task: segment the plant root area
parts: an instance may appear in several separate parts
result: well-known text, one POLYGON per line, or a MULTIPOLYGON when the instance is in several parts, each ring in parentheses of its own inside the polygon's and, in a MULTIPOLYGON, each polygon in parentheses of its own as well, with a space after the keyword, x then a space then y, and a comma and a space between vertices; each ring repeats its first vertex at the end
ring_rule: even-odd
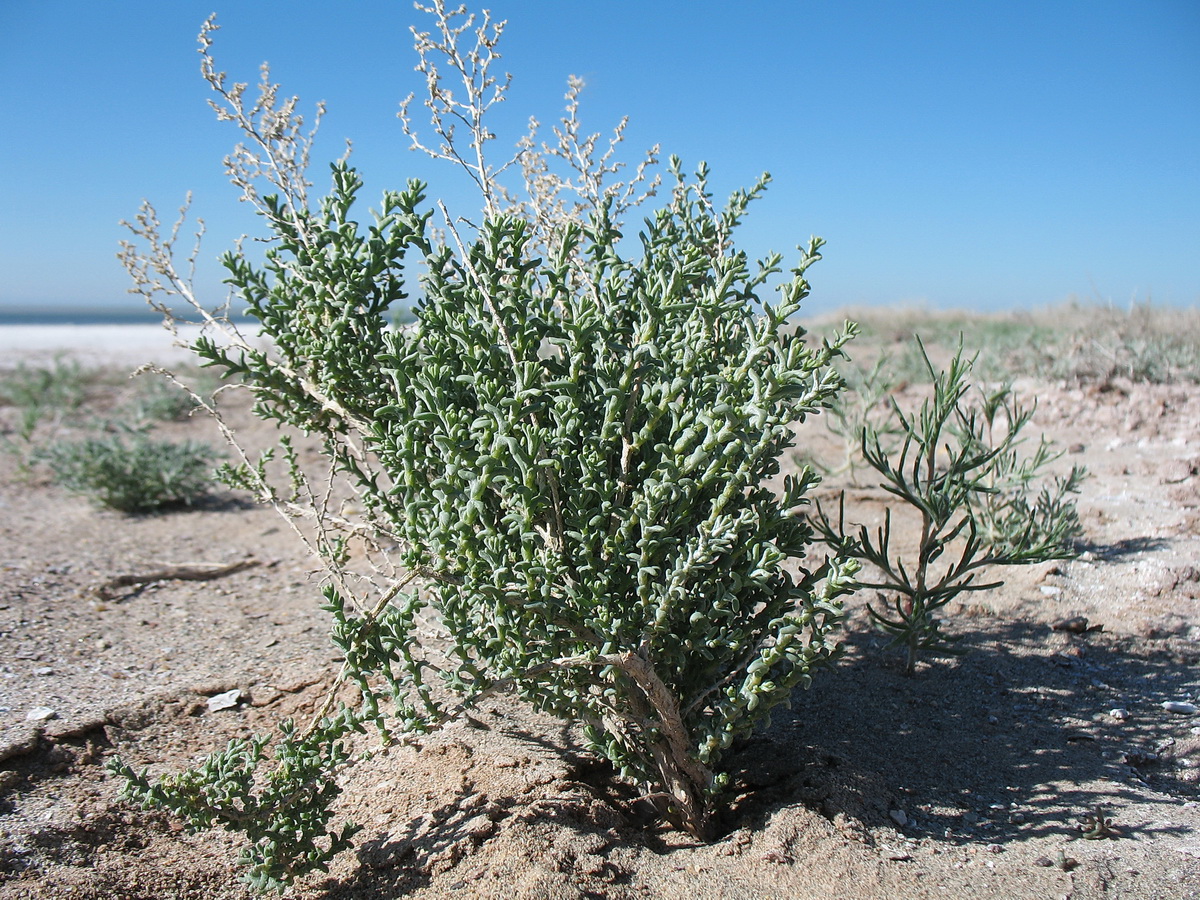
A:
MULTIPOLYGON (((1041 402, 1033 425, 1067 450, 1061 464, 1084 463, 1092 473, 1078 501, 1086 536, 1080 559, 994 573, 1004 586, 960 597, 943 612, 961 656, 923 659, 914 678, 868 621, 869 594, 849 599, 844 657, 728 758, 733 784, 717 841, 702 845, 655 822, 643 802, 582 748, 575 729, 500 697, 430 739, 377 753, 351 769, 337 811, 363 826, 354 849, 291 889, 295 898, 697 898, 1005 898, 1200 898, 1200 713, 1200 612, 1200 393, 1194 385, 1134 383, 1117 378, 1093 386, 1028 380, 1017 387, 1041 402)), ((177 771, 237 736, 269 731, 285 716, 304 723, 320 705, 340 665, 328 638, 314 566, 285 522, 241 496, 221 491, 195 507, 140 517, 102 511, 66 494, 5 454, 0 466, 0 900, 23 898, 241 898, 254 896, 238 879, 236 835, 188 832, 172 818, 122 802, 103 764, 114 754, 155 773, 177 771), (119 577, 201 564, 223 573, 207 579, 170 579, 97 590, 119 577)), ((881 516, 879 492, 838 475, 819 488, 823 499, 845 486, 867 524, 881 516)), ((836 457, 840 447, 817 420, 798 431, 799 448, 836 457)), ((220 443, 211 423, 196 419, 165 426, 166 432, 220 443)), ((242 410, 233 423, 267 442, 271 431, 242 410)))

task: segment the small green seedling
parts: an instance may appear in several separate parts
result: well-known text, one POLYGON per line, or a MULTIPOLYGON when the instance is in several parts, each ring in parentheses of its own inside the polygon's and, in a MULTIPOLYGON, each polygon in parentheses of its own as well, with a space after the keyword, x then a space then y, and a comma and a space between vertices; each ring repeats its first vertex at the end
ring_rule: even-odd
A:
POLYGON ((918 345, 932 380, 932 392, 914 413, 906 413, 893 397, 888 427, 867 418, 862 421, 861 447, 864 460, 883 480, 880 486, 892 499, 878 528, 847 526, 844 490, 835 521, 818 502, 811 518, 818 534, 836 554, 867 562, 876 576, 859 580, 860 587, 879 589, 889 599, 885 606, 867 608, 874 622, 907 652, 906 672, 912 674, 922 653, 953 653, 952 640, 942 632, 934 614, 961 593, 998 588, 1002 581, 977 582, 978 574, 988 567, 1026 564, 1073 557, 1081 530, 1073 498, 1087 472, 1077 465, 1064 477, 1045 478, 1046 468, 1060 456, 1044 438, 1027 459, 1018 454, 1022 431, 1030 422, 1034 407, 1019 405, 1009 386, 972 392, 970 376, 974 360, 965 358, 961 345, 945 371, 936 371, 919 339, 918 345), (893 517, 897 502, 910 514, 918 534, 915 561, 902 557, 894 545, 893 517), (898 448, 887 438, 898 432, 898 448))
POLYGON ((1106 817, 1102 806, 1097 804, 1094 808, 1092 813, 1083 817, 1080 823, 1082 838, 1096 840, 1121 837, 1121 831, 1114 826, 1112 819, 1106 817))

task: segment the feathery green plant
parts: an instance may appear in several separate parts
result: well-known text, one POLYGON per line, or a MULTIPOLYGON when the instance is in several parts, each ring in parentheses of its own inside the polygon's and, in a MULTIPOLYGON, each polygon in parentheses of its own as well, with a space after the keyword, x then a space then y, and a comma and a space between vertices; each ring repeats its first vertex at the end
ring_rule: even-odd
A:
POLYGON ((1074 557, 1081 530, 1073 498, 1087 472, 1077 465, 1065 476, 1046 479, 1046 467, 1059 456, 1043 438, 1032 455, 1022 458, 1017 450, 1034 410, 1019 403, 1008 386, 981 392, 977 403, 970 400, 972 359, 964 358, 962 344, 946 369, 938 372, 919 343, 932 383, 932 393, 915 413, 905 413, 893 398, 890 429, 865 419, 861 433, 862 454, 867 464, 884 479, 880 487, 918 516, 919 534, 915 561, 906 562, 893 545, 893 506, 887 506, 883 524, 875 529, 847 526, 843 491, 836 520, 818 503, 811 519, 819 536, 835 553, 867 563, 875 578, 858 580, 859 587, 879 589, 892 598, 886 608, 867 607, 874 622, 906 650, 906 672, 913 673, 920 654, 953 652, 952 642, 941 630, 935 613, 963 592, 992 589, 1003 582, 977 583, 976 578, 985 567, 1027 564, 1074 557), (901 436, 898 449, 884 444, 897 429, 901 436))

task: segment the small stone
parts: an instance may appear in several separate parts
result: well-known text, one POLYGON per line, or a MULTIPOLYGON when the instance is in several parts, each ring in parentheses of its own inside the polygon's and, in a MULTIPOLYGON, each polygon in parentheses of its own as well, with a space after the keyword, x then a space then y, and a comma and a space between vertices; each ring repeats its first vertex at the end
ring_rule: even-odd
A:
POLYGON ((1003 847, 999 844, 994 843, 987 845, 986 850, 990 853, 997 854, 1003 852, 1003 847))
POLYGON ((58 717, 57 711, 51 708, 42 706, 31 708, 26 716, 26 722, 45 722, 58 717))
POLYGON ((36 676, 46 676, 54 674, 54 669, 49 666, 41 666, 43 667, 38 667, 33 670, 33 674, 36 676))
POLYGON ((905 827, 909 822, 907 815, 903 810, 895 809, 889 812, 890 817, 899 827, 905 827))
POLYGON ((1125 708, 1117 707, 1110 710, 1109 714, 1111 718, 1117 721, 1124 721, 1128 719, 1128 712, 1125 708))
POLYGON ((1089 629, 1089 621, 1087 617, 1081 616, 1075 616, 1055 622, 1052 626, 1052 630, 1056 631, 1079 634, 1086 633, 1089 629))
POLYGON ((1164 710, 1173 713, 1184 715, 1194 715, 1200 712, 1200 707, 1189 702, 1169 701, 1164 701, 1161 705, 1164 710))
POLYGON ((1180 484, 1197 474, 1197 460, 1176 459, 1166 464, 1163 469, 1161 480, 1163 484, 1180 484))
POLYGON ((1041 867, 1052 867, 1054 864, 1053 860, 1045 856, 1041 856, 1034 860, 1033 865, 1041 867))
POLYGON ((513 757, 505 755, 498 755, 493 760, 493 766, 497 768, 516 768, 519 764, 518 760, 513 757))
POLYGON ((207 707, 210 712, 214 712, 234 708, 237 706, 241 698, 241 693, 240 689, 236 688, 220 693, 208 698, 206 702, 207 707))

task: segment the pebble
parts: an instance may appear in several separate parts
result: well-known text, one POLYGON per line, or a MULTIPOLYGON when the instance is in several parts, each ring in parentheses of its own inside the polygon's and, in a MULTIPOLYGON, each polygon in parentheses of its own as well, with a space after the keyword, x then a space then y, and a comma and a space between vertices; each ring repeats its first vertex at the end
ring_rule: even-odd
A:
POLYGON ((1128 717, 1128 712, 1125 708, 1117 707, 1110 710, 1109 714, 1112 719, 1119 721, 1125 721, 1128 717))
POLYGON ((1163 709, 1169 712, 1184 715, 1194 715, 1200 712, 1200 707, 1188 702, 1170 701, 1164 701, 1161 705, 1163 709))
POLYGON ((1003 852, 1003 847, 999 844, 994 843, 987 845, 986 849, 990 853, 997 854, 1003 852))
POLYGON ((1081 634, 1089 631, 1089 621, 1087 617, 1081 616, 1076 616, 1064 619, 1054 623, 1051 627, 1055 631, 1081 634))
POLYGON ((31 708, 26 716, 26 721, 31 722, 44 722, 58 717, 57 711, 51 708, 42 706, 31 708))
POLYGON ((33 669, 33 674, 37 676, 46 676, 54 674, 54 669, 48 666, 44 666, 33 669))
POLYGON ((214 712, 236 707, 241 698, 241 693, 240 689, 235 688, 215 695, 207 699, 206 704, 209 711, 214 712))
POLYGON ((513 757, 504 755, 498 755, 492 760, 494 768, 514 768, 519 765, 519 761, 513 757))
POLYGON ((889 812, 890 817, 898 826, 903 827, 907 825, 909 821, 906 814, 903 810, 895 809, 889 812))

